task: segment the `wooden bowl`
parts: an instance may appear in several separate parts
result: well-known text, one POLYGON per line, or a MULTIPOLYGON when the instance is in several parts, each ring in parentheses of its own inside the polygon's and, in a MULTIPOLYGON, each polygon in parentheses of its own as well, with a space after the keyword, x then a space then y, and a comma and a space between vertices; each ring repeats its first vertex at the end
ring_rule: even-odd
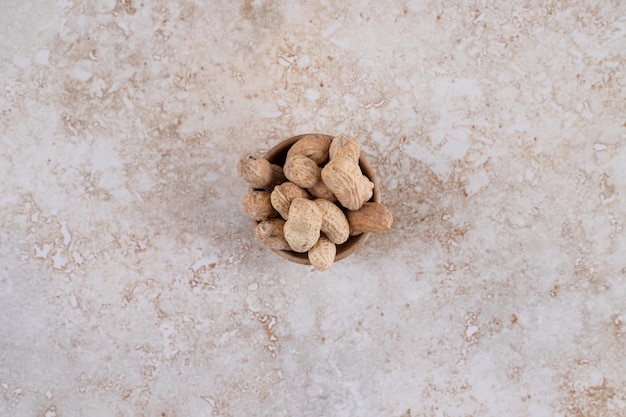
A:
MULTIPOLYGON (((286 157, 288 151, 293 144, 306 135, 299 135, 287 139, 279 143, 266 153, 264 157, 272 163, 283 167, 286 157)), ((369 237, 371 233, 363 233, 356 236, 350 236, 346 242, 337 246, 335 262, 339 261, 355 253, 366 241, 369 237)), ((380 196, 379 183, 371 166, 361 152, 359 164, 364 175, 370 179, 374 184, 373 195, 369 201, 376 202, 380 202, 380 196)), ((299 264, 310 265, 307 253, 300 253, 292 251, 284 251, 273 251, 280 256, 288 260, 299 264)), ((323 135, 326 136, 333 137, 328 135, 323 135)))

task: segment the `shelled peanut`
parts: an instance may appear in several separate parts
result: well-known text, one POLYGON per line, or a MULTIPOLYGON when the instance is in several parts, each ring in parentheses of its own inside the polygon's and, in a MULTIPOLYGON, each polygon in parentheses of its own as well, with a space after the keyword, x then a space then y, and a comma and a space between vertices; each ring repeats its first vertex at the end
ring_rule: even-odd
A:
POLYGON ((248 216, 257 221, 263 221, 274 217, 278 217, 279 213, 273 206, 271 202, 271 194, 269 191, 261 190, 254 190, 245 195, 241 206, 248 216))
POLYGON ((271 163, 267 159, 249 154, 242 157, 238 165, 238 172, 254 189, 245 196, 242 206, 247 215, 258 223, 256 230, 257 238, 272 250, 289 250, 299 253, 306 253, 310 263, 319 271, 328 270, 334 261, 338 248, 353 236, 363 233, 382 233, 389 229, 393 221, 392 213, 382 204, 368 201, 373 197, 374 185, 363 173, 359 164, 360 148, 356 138, 344 134, 334 137, 312 134, 303 136, 290 147, 282 167, 271 163))
POLYGON ((237 167, 239 175, 254 188, 263 189, 271 189, 275 186, 285 181, 283 170, 280 166, 271 163, 264 158, 250 154, 246 154, 241 157, 237 167))

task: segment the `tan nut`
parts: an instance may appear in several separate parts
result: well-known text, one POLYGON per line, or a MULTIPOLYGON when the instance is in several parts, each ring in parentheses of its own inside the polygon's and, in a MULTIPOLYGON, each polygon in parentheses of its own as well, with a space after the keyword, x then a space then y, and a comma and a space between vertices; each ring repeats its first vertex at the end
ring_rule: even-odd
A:
POLYGON ((345 134, 342 134, 337 136, 333 139, 329 149, 329 157, 331 160, 339 156, 348 156, 351 160, 357 164, 359 163, 360 153, 360 147, 357 140, 353 137, 345 134))
POLYGON ((349 210, 357 210, 367 201, 372 197, 373 193, 374 184, 366 177, 362 173, 359 165, 355 164, 350 157, 346 155, 342 155, 330 160, 328 164, 322 169, 321 175, 324 182, 337 198, 340 203, 349 210))
POLYGON ((272 205, 270 197, 271 195, 269 191, 252 190, 243 197, 242 207, 245 213, 251 218, 256 221, 261 221, 280 216, 279 215, 272 205))
POLYGON ((285 179, 282 168, 280 166, 270 163, 267 159, 250 154, 246 154, 240 158, 237 169, 240 176, 254 188, 265 189, 271 189, 276 185, 285 181, 285 179))
POLYGON ((284 229, 285 221, 281 219, 275 218, 260 222, 256 227, 256 236, 266 246, 273 250, 289 250, 291 249, 284 235, 284 229))
POLYGON ((287 220, 289 216, 289 208, 292 201, 296 198, 310 198, 309 194, 305 190, 290 182, 285 182, 275 187, 270 196, 271 203, 275 210, 280 214, 283 219, 287 220))
POLYGON ((336 253, 336 245, 326 237, 322 235, 312 248, 308 252, 308 258, 312 266, 314 266, 317 270, 324 271, 330 268, 335 259, 336 253))
POLYGON ((316 243, 320 236, 320 232, 322 221, 322 214, 316 203, 310 200, 301 198, 297 198, 292 201, 289 211, 289 217, 284 226, 284 235, 292 250, 301 253, 306 252, 316 243))
POLYGON ((346 215, 350 228, 350 235, 357 235, 365 232, 380 233, 387 231, 391 227, 393 220, 393 216, 387 207, 382 204, 373 202, 366 202, 358 211, 348 211, 346 215))
POLYGON ((350 228, 346 217, 343 212, 338 206, 331 202, 323 199, 316 199, 315 202, 322 213, 322 221, 321 230, 334 244, 341 244, 348 240, 350 228))
POLYGON ((302 137, 289 149, 287 156, 287 160, 296 155, 302 155, 308 157, 313 160, 316 164, 320 165, 328 160, 329 153, 329 149, 332 137, 320 134, 310 134, 302 137))
POLYGON ((303 188, 313 187, 320 179, 321 170, 313 160, 303 155, 295 155, 287 159, 283 168, 284 174, 288 180, 303 188))
POLYGON ((321 179, 312 187, 307 188, 307 191, 313 196, 317 198, 322 198, 328 200, 332 202, 336 202, 337 200, 336 196, 332 192, 321 179))

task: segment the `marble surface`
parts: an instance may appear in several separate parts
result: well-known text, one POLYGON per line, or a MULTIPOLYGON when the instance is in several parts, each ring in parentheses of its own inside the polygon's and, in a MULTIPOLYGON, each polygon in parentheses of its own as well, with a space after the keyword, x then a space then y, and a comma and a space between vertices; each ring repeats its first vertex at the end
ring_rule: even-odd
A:
POLYGON ((78 0, 32 1, 2 0, 0 12, 0 416, 388 416, 392 417, 515 416, 625 416, 626 406, 626 10, 625 1, 366 1, 320 1, 78 0), (243 151, 265 151, 284 138, 305 132, 350 133, 359 138, 381 181, 382 197, 396 217, 391 232, 372 237, 362 250, 323 273, 285 261, 260 246, 239 204, 248 187, 237 177, 236 162, 243 151))

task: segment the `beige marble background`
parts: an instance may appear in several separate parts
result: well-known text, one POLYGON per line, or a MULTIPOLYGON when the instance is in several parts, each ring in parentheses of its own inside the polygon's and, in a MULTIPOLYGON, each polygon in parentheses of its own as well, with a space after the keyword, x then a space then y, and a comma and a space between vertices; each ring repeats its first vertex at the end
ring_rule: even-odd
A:
POLYGON ((626 202, 626 3, 622 1, 333 1, 53 0, 2 0, 0 12, 0 415, 56 417, 83 416, 439 416, 626 416, 626 202), (383 198, 396 216, 391 232, 371 238, 363 250, 323 273, 282 260, 259 245, 239 203, 247 187, 235 174, 238 155, 249 150, 265 151, 285 137, 309 132, 356 134, 381 179, 383 198))

